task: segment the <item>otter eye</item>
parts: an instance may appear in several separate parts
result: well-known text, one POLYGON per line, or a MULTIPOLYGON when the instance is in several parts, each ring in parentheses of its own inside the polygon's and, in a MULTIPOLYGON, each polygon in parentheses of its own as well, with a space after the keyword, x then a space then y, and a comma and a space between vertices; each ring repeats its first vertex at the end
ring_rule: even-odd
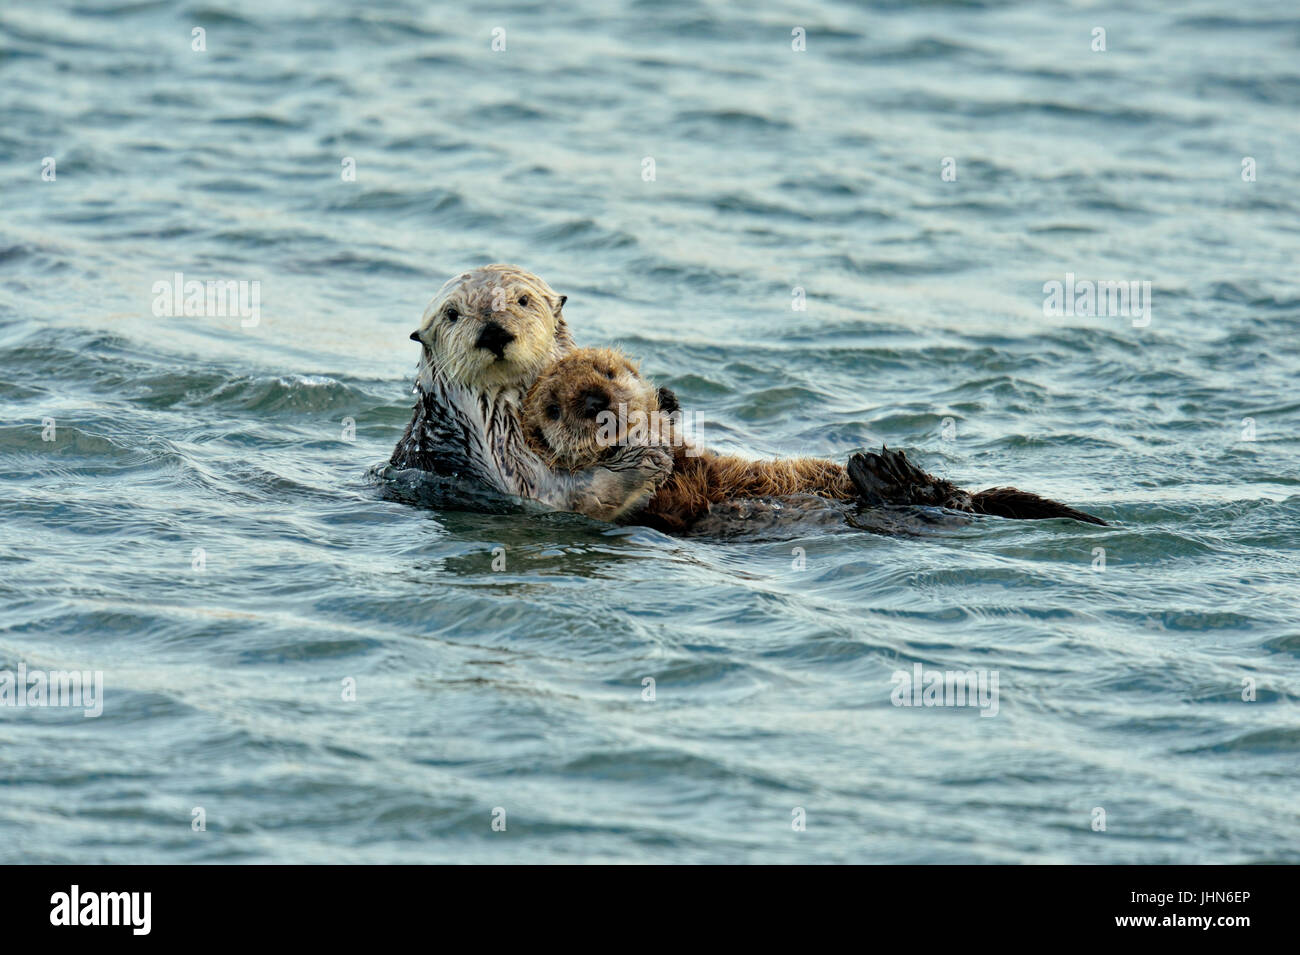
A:
POLYGON ((527 307, 529 303, 529 296, 525 294, 520 296, 518 300, 518 304, 523 307, 527 307))
POLYGON ((546 415, 550 420, 555 421, 559 420, 561 416, 561 410, 558 404, 549 404, 545 410, 546 415))
POLYGON ((605 376, 610 380, 613 380, 615 377, 615 372, 611 369, 605 369, 604 372, 605 376))
POLYGON ((456 322, 460 314, 457 308, 453 306, 449 306, 444 313, 445 317, 450 324, 456 322))

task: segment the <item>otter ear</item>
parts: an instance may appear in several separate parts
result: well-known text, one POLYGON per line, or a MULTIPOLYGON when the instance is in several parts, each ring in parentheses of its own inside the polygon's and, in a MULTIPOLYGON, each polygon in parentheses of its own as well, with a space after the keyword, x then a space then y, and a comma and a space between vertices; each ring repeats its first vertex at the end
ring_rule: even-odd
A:
POLYGON ((562 308, 567 301, 567 295, 559 295, 559 308, 562 308))
POLYGON ((423 343, 421 338, 418 330, 416 330, 409 335, 410 340, 423 343))

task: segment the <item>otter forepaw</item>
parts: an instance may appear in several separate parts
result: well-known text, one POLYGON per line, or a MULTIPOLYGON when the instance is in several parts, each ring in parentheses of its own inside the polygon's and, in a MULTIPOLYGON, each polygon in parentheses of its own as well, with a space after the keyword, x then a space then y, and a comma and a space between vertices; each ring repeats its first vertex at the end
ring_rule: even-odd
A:
POLYGON ((610 519, 615 519, 632 514, 644 507, 657 490, 667 481, 673 470, 673 458, 669 449, 656 445, 634 445, 617 448, 615 453, 602 462, 602 467, 608 470, 618 482, 618 502, 610 519))
POLYGON ((618 453, 609 457, 602 461, 603 466, 625 477, 631 483, 657 489, 668 479, 673 469, 673 457, 669 449, 659 445, 638 445, 619 448, 618 453))

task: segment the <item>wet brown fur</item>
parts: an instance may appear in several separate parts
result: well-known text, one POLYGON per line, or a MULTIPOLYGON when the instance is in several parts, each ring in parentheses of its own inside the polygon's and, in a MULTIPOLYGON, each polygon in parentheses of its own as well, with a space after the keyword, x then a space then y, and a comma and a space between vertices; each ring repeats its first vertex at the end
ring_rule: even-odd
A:
POLYGON ((683 532, 709 512, 711 506, 741 498, 770 498, 809 494, 834 500, 850 501, 857 499, 857 493, 844 468, 832 462, 813 458, 753 460, 705 451, 693 458, 675 449, 673 475, 638 516, 638 520, 663 530, 683 532))

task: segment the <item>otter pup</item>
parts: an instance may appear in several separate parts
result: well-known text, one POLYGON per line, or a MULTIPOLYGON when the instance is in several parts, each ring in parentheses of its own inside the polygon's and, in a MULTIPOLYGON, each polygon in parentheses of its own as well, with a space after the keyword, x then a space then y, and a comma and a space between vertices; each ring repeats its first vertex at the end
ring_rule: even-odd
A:
POLYGON ((391 457, 390 466, 475 480, 498 493, 534 499, 556 508, 611 521, 646 499, 667 478, 673 463, 664 449, 652 445, 626 446, 587 470, 550 471, 523 438, 518 414, 523 395, 541 370, 575 346, 561 311, 566 299, 537 276, 510 265, 490 265, 462 273, 448 281, 430 302, 412 338, 422 346, 414 392, 418 395, 411 419, 391 457))
POLYGON ((643 509, 629 508, 639 522, 671 532, 685 532, 714 505, 738 498, 766 498, 808 494, 836 500, 853 501, 858 494, 844 469, 831 462, 810 458, 758 461, 714 453, 687 442, 681 432, 679 408, 675 396, 668 389, 657 389, 640 375, 637 364, 613 349, 576 349, 545 368, 524 397, 522 416, 525 439, 551 468, 562 471, 590 467, 626 442, 668 447, 674 460, 671 478, 652 495, 646 493, 643 509))
POLYGON ((524 438, 549 467, 561 471, 587 468, 627 443, 665 446, 672 451, 673 471, 667 482, 645 498, 643 507, 624 510, 639 522, 670 532, 686 532, 710 511, 711 506, 742 499, 811 495, 835 501, 860 501, 870 504, 929 504, 969 512, 1024 519, 1067 517, 1103 525, 1100 519, 1039 496, 1011 488, 995 488, 973 494, 915 468, 899 450, 850 457, 848 469, 830 461, 813 458, 754 460, 716 453, 689 443, 682 434, 678 402, 670 390, 653 386, 641 376, 637 364, 613 349, 574 349, 542 371, 525 396, 522 409, 524 438))

